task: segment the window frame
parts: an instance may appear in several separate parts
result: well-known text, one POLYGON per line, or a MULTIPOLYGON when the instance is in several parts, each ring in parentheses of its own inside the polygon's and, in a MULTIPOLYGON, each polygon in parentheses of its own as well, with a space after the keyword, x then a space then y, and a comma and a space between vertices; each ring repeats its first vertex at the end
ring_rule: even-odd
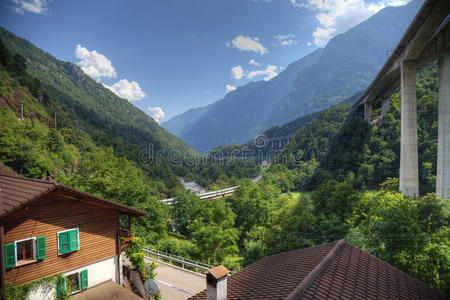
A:
MULTIPOLYGON (((57 232, 57 241, 58 255, 64 255, 68 253, 73 253, 71 252, 79 251, 80 249, 80 243, 79 232, 79 228, 77 227, 78 228, 73 228, 57 232), (73 231, 75 230, 77 231, 77 235, 78 247, 77 249, 62 253, 60 251, 60 243, 59 241, 60 237, 60 233, 71 232, 69 231, 73 231)), ((69 246, 70 244, 70 233, 69 235, 69 246)), ((70 249, 70 246, 69 247, 70 249)))
POLYGON ((14 251, 16 263, 15 267, 17 267, 33 263, 38 261, 37 258, 36 247, 37 249, 36 242, 36 237, 30 237, 32 238, 27 238, 15 241, 14 240, 15 249, 15 253, 14 251), (28 241, 29 240, 33 240, 32 244, 33 250, 33 260, 28 261, 24 260, 19 260, 23 263, 19 263, 18 257, 17 254, 18 246, 17 248, 17 243, 28 241))
POLYGON ((77 272, 75 272, 64 276, 65 278, 65 288, 67 292, 67 289, 69 280, 69 276, 71 276, 76 275, 78 282, 78 289, 76 290, 71 291, 70 295, 74 294, 81 291, 82 290, 81 285, 81 277, 80 275, 81 271, 77 272))

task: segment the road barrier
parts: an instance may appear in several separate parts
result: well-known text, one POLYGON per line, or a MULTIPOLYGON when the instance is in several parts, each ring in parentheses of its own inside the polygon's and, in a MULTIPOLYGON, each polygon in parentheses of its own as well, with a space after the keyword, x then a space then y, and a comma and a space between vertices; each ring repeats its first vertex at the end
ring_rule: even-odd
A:
POLYGON ((198 272, 198 270, 205 271, 210 269, 214 267, 213 265, 210 265, 200 262, 187 258, 179 256, 169 253, 154 249, 144 247, 143 249, 144 253, 155 257, 160 260, 166 260, 172 263, 176 263, 181 264, 182 268, 184 268, 187 266, 193 268, 198 272))
MULTIPOLYGON (((234 186, 232 187, 223 189, 210 192, 201 193, 195 194, 201 199, 207 199, 219 197, 228 195, 233 193, 237 190, 238 186, 234 186)), ((169 198, 160 200, 162 202, 169 205, 173 205, 176 199, 174 198, 169 198)), ((259 183, 263 176, 263 174, 261 174, 252 180, 253 184, 259 183)))

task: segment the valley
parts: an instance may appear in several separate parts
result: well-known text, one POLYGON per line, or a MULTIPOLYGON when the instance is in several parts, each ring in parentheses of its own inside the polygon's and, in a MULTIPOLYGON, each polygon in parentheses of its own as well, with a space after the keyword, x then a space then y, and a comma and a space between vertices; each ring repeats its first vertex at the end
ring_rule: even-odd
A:
MULTIPOLYGON (((448 44, 449 6, 440 2, 413 0, 403 5, 383 8, 353 27, 330 38, 327 44, 293 62, 270 80, 251 81, 229 92, 221 99, 204 106, 192 108, 161 123, 101 82, 92 78, 77 64, 60 60, 5 28, 0 27, 0 175, 6 178, 24 178, 49 184, 54 183, 84 193, 81 203, 89 197, 102 199, 104 207, 114 204, 135 208, 132 216, 117 212, 117 256, 138 273, 141 282, 150 279, 159 282, 162 293, 154 295, 155 299, 200 297, 205 278, 195 272, 214 266, 226 267, 230 291, 254 283, 236 284, 240 273, 264 264, 266 258, 292 254, 313 247, 330 247, 328 259, 344 260, 344 243, 379 261, 444 298, 450 296, 450 185, 448 152, 450 103, 448 90, 450 61, 448 44)), ((8 284, 8 298, 23 299, 17 292, 20 288, 8 284)), ((130 275, 122 286, 139 295, 130 275)), ((317 269, 329 269, 326 258, 316 261, 317 269)), ((268 277, 278 278, 285 270, 279 270, 268 277)), ((350 265, 361 261, 349 255, 350 265)))

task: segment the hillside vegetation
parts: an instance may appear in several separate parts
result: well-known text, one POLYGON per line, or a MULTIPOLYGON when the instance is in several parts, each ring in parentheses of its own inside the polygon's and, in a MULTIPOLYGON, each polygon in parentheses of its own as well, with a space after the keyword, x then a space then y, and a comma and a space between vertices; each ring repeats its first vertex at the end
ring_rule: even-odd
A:
MULTIPOLYGON (((450 248, 450 201, 439 199, 433 194, 436 153, 437 91, 436 62, 419 70, 417 78, 417 91, 419 120, 419 151, 421 170, 421 196, 409 197, 398 193, 398 164, 400 131, 399 98, 398 93, 391 96, 391 109, 381 124, 370 126, 364 121, 362 110, 350 110, 350 105, 344 103, 322 112, 297 131, 293 139, 278 155, 280 164, 273 164, 265 174, 261 182, 255 185, 242 180, 238 189, 232 196, 214 202, 201 200, 189 193, 179 194, 174 208, 170 212, 173 230, 179 234, 159 241, 155 246, 160 249, 201 260, 213 264, 222 264, 236 270, 253 262, 266 255, 317 245, 345 238, 352 243, 448 295, 449 290, 450 248), (285 159, 294 156, 295 160, 285 159)), ((375 116, 381 112, 377 107, 375 116)))
MULTIPOLYGON (((72 120, 66 111, 71 109, 48 89, 52 89, 29 72, 28 60, 19 54, 11 52, 0 38, 0 163, 22 175, 34 178, 46 178, 75 187, 81 190, 147 211, 149 215, 138 220, 134 230, 148 243, 164 239, 167 235, 169 218, 168 207, 157 200, 176 195, 184 189, 177 176, 184 176, 188 179, 193 178, 206 185, 229 185, 244 177, 254 177, 260 170, 254 163, 231 163, 226 165, 212 160, 193 160, 186 162, 172 158, 171 162, 166 156, 152 157, 142 163, 133 153, 139 153, 140 149, 139 145, 130 143, 125 134, 117 136, 101 126, 95 127, 89 118, 72 120), (21 102, 24 108, 24 118, 21 120, 21 102), (57 123, 55 129, 54 116, 55 111, 57 116, 57 123), (188 163, 200 161, 193 167, 188 163)), ((121 102, 126 100, 116 98, 121 102)), ((198 154, 191 157, 198 158, 198 154)))

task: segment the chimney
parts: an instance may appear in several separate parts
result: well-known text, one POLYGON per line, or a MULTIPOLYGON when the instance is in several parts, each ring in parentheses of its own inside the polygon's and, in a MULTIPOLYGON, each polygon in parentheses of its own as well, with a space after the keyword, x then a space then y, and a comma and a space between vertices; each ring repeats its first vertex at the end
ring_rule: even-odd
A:
POLYGON ((207 300, 227 300, 227 275, 231 272, 222 265, 210 269, 206 272, 207 288, 207 300))

